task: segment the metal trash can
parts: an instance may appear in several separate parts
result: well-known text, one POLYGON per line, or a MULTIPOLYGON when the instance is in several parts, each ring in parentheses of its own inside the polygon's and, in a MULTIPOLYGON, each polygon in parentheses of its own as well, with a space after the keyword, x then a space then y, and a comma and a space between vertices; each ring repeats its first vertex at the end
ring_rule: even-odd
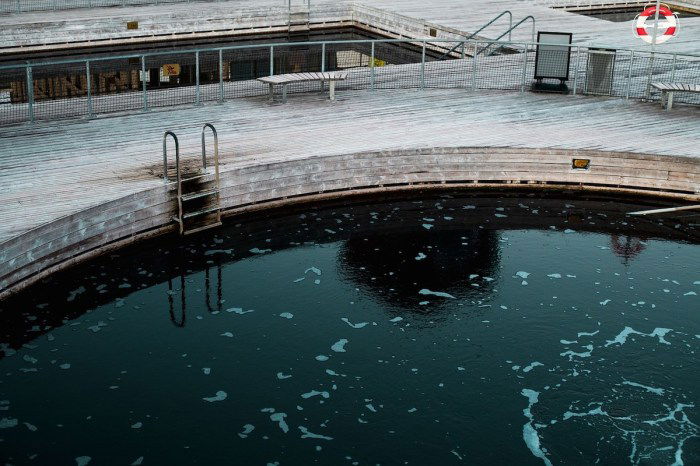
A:
POLYGON ((587 59, 586 77, 584 91, 587 94, 600 95, 612 95, 614 71, 616 54, 616 49, 590 48, 588 51, 587 59))

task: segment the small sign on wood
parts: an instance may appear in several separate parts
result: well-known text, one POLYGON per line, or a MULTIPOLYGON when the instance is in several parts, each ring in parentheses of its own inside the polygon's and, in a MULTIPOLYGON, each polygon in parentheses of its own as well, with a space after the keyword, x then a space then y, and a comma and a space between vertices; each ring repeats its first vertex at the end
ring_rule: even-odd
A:
POLYGON ((128 21, 127 24, 127 30, 134 30, 138 29, 139 25, 138 26, 138 21, 128 21))
POLYGON ((164 64, 161 68, 161 72, 162 76, 168 77, 173 76, 179 76, 180 74, 180 65, 178 64, 164 64))

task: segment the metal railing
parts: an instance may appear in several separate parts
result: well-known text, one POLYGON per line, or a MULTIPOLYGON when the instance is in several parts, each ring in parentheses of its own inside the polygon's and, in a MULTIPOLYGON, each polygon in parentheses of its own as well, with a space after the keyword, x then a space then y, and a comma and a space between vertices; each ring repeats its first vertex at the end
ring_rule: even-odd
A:
MULTIPOLYGON (((0 125, 68 118, 90 118, 104 114, 141 112, 160 107, 180 107, 267 95, 268 88, 255 78, 282 73, 349 70, 348 80, 338 83, 338 90, 422 89, 429 88, 493 89, 525 91, 534 76, 536 43, 442 39, 418 40, 384 39, 301 42, 163 51, 77 60, 68 59, 0 66, 0 125), (456 44, 470 52, 464 58, 438 59, 456 44), (478 54, 486 48, 492 49, 492 54, 478 54)), ((615 50, 602 60, 599 48, 570 45, 569 84, 571 92, 641 99, 659 99, 658 93, 649 89, 649 82, 668 81, 700 83, 700 56, 624 49, 615 50)), ((684 93, 677 96, 677 102, 700 105, 700 95, 684 93)), ((289 93, 318 91, 314 84, 296 84, 289 87, 289 93)))
MULTIPOLYGON (((499 14, 495 17, 483 25, 476 31, 465 37, 465 40, 469 40, 477 36, 481 32, 500 18, 508 13, 509 17, 508 40, 512 40, 512 35, 511 35, 513 27, 512 23, 513 19, 512 11, 508 10, 505 10, 499 14)), ((452 48, 443 54, 439 59, 443 59, 454 52, 460 45, 459 43, 452 48)))

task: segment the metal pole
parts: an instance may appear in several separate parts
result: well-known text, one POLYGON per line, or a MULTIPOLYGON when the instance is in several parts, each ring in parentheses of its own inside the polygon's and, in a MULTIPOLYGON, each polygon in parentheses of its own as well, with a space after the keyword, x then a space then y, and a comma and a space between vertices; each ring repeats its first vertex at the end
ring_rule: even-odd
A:
POLYGON ((660 5, 660 0, 656 0, 656 7, 654 18, 654 25, 652 37, 651 52, 651 56, 649 64, 648 82, 647 83, 646 94, 647 98, 650 98, 651 90, 651 83, 653 71, 655 54, 655 50, 658 30, 658 20, 660 5))
POLYGON ((461 45, 461 59, 464 59, 465 57, 465 42, 462 42, 461 45))
POLYGON ((20 0, 16 0, 16 12, 19 13, 21 12, 21 7, 20 0))
POLYGON ((326 46, 326 42, 322 43, 321 60, 321 72, 325 72, 325 64, 326 46))
POLYGON ((29 108, 28 109, 30 122, 35 122, 34 105, 34 92, 33 77, 32 66, 27 66, 26 71, 27 91, 29 108))
POLYGON ((200 93, 200 66, 199 51, 195 51, 196 79, 196 87, 195 104, 199 106, 201 98, 200 93))
POLYGON ((628 71, 628 78, 627 83, 626 94, 625 98, 628 99, 630 94, 631 84, 632 69, 634 57, 634 51, 631 51, 630 60, 628 71))
POLYGON ((519 92, 524 93, 526 77, 527 67, 527 62, 528 44, 524 44, 523 62, 522 77, 521 84, 521 88, 519 92))
POLYGON ((580 63, 581 52, 581 48, 580 45, 577 49, 576 60, 576 64, 574 74, 573 95, 576 95, 579 71, 580 63))
POLYGON ((219 101, 222 102, 224 101, 224 97, 223 74, 223 51, 221 48, 219 51, 219 101))
POLYGON ((426 47, 426 43, 424 40, 422 43, 421 68, 421 89, 425 89, 425 67, 426 47))
POLYGON ((375 44, 374 40, 371 44, 371 51, 370 72, 370 77, 371 91, 375 91, 375 44))
POLYGON ((472 67, 472 91, 476 90, 477 65, 478 55, 478 41, 474 41, 474 51, 472 67))
POLYGON ((270 46, 270 66, 269 75, 272 76, 274 75, 274 46, 270 46))
POLYGON ((92 118, 93 114, 92 96, 91 87, 91 79, 90 62, 86 60, 86 76, 87 80, 86 85, 87 100, 87 104, 88 118, 92 118))
POLYGON ((143 109, 144 111, 148 110, 147 92, 146 69, 145 56, 142 56, 141 59, 142 82, 143 102, 143 109))

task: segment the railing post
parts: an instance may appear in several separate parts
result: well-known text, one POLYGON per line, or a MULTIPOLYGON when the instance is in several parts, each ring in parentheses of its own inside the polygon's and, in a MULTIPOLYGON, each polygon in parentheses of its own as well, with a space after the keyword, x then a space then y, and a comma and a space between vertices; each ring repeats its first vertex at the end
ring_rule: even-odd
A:
POLYGON ((425 89, 425 67, 426 47, 426 43, 424 40, 422 43, 421 65, 421 89, 425 89))
POLYGON ((28 103, 28 110, 30 122, 35 122, 34 105, 34 95, 33 74, 32 67, 27 65, 26 72, 27 89, 28 103))
POLYGON ((527 68, 527 59, 528 49, 528 45, 527 42, 524 46, 523 61, 522 77, 521 84, 521 88, 519 92, 524 93, 525 87, 527 68))
POLYGON ((272 76, 274 75, 274 46, 270 46, 270 66, 269 75, 272 76))
POLYGON ((142 84, 143 102, 143 109, 144 111, 148 110, 147 88, 146 71, 145 55, 141 57, 142 84))
POLYGON ((574 72, 574 80, 573 91, 573 95, 576 95, 577 89, 578 78, 580 61, 581 49, 579 45, 577 48, 576 60, 576 64, 574 72))
POLYGON ((476 91, 477 66, 478 56, 478 41, 474 41, 474 50, 472 68, 472 91, 476 91))
POLYGON ((370 73, 370 79, 371 91, 375 91, 375 43, 373 40, 371 43, 371 50, 370 73))
POLYGON ((321 72, 325 72, 325 67, 326 43, 324 42, 322 43, 321 58, 321 72))
POLYGON ((92 94, 91 89, 91 79, 90 62, 86 60, 86 76, 87 80, 86 83, 87 105, 88 118, 92 118, 93 114, 92 94))
POLYGON ((634 57, 634 51, 635 50, 631 51, 629 67, 628 68, 628 77, 627 81, 626 94, 625 98, 628 99, 630 94, 631 84, 632 69, 634 57))
POLYGON ((19 13, 21 12, 21 7, 20 0, 16 0, 16 12, 19 13))
POLYGON ((221 48, 219 51, 219 101, 223 103, 224 99, 223 73, 223 51, 221 48))
POLYGON ((199 51, 195 51, 195 69, 196 73, 195 90, 195 104, 199 106, 201 102, 200 87, 200 55, 199 51))

